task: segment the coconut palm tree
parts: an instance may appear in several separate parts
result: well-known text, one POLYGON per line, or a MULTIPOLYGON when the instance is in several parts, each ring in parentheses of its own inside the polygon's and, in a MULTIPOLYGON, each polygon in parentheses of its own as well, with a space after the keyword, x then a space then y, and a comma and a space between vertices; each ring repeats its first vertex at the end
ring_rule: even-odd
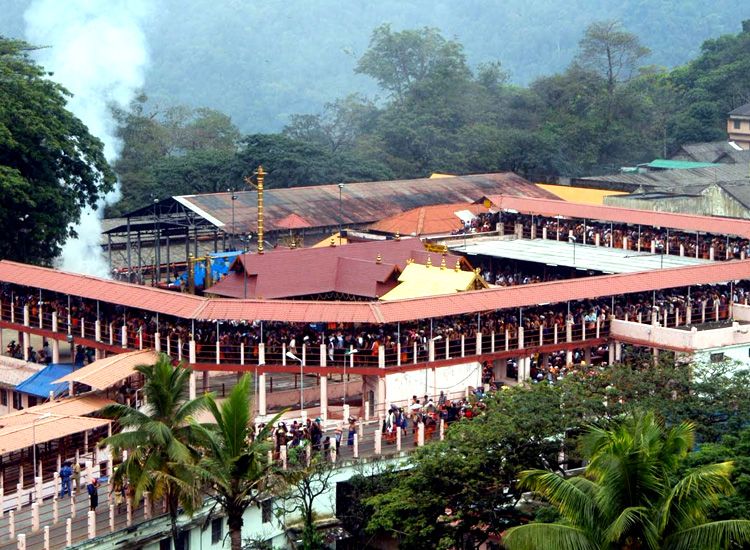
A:
POLYGON ((708 522, 708 514, 716 504, 719 496, 729 494, 733 489, 730 480, 732 464, 728 462, 703 466, 679 477, 680 465, 694 444, 694 426, 686 422, 667 430, 653 413, 635 413, 609 429, 593 427, 584 438, 584 452, 590 461, 583 476, 566 479, 550 472, 535 470, 522 472, 520 482, 556 507, 562 519, 554 524, 534 523, 513 528, 504 536, 503 543, 510 550, 555 549, 596 550, 654 550, 658 549, 681 550, 696 549, 707 550, 727 548, 732 544, 750 542, 750 520, 735 520, 708 522))
POLYGON ((252 504, 256 503, 274 478, 273 469, 267 458, 267 453, 270 448, 267 439, 281 412, 255 435, 250 410, 251 387, 250 378, 246 373, 232 389, 227 399, 220 406, 211 394, 207 395, 205 401, 207 409, 213 416, 215 424, 195 425, 195 433, 199 434, 204 455, 196 470, 198 478, 203 479, 209 490, 209 496, 215 499, 226 514, 232 550, 242 549, 241 535, 244 511, 252 504))
POLYGON ((187 400, 190 370, 180 365, 173 366, 170 358, 162 353, 154 365, 139 365, 134 369, 145 377, 143 391, 146 405, 139 409, 120 404, 113 404, 102 409, 104 415, 118 420, 123 430, 103 440, 102 446, 110 446, 114 452, 120 454, 127 450, 127 457, 114 471, 114 483, 121 484, 127 479, 132 500, 138 503, 146 491, 150 492, 154 501, 164 499, 170 517, 173 542, 178 546, 177 518, 180 506, 190 514, 201 502, 200 490, 191 469, 200 459, 199 447, 195 444, 191 421, 194 415, 206 406, 205 396, 187 400))

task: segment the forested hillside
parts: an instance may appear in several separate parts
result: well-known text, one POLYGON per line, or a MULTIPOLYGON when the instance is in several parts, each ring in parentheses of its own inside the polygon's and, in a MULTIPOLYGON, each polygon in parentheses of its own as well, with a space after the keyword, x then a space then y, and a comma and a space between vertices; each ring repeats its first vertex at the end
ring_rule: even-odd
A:
MULTIPOLYGON (((353 72, 358 60, 367 49, 372 29, 389 22, 395 31, 434 26, 444 36, 464 45, 468 65, 474 69, 480 64, 499 60, 515 85, 528 85, 536 78, 564 70, 576 54, 579 39, 590 22, 608 19, 618 20, 653 51, 646 63, 673 68, 696 56, 703 40, 737 31, 740 21, 750 18, 750 3, 745 0, 597 0, 538 0, 470 1, 425 0, 399 1, 273 0, 255 1, 163 0, 153 3, 146 30, 151 60, 144 89, 155 105, 166 106, 178 104, 216 109, 229 114, 243 132, 275 132, 288 123, 290 114, 320 111, 325 103, 354 92, 375 95, 378 91, 371 80, 353 72)), ((24 38, 23 12, 32 0, 4 0, 0 34, 24 38)))
POLYGON ((575 57, 564 71, 535 79, 529 86, 513 85, 501 63, 471 64, 462 44, 430 28, 397 31, 385 24, 373 30, 368 47, 358 59, 353 71, 375 83, 380 102, 361 94, 341 95, 318 112, 293 114, 281 133, 242 134, 229 117, 215 110, 183 107, 157 108, 142 95, 128 110, 115 111, 124 148, 115 166, 123 185, 123 200, 111 212, 120 213, 147 203, 149 198, 196 192, 220 191, 241 186, 243 177, 262 163, 269 172, 268 186, 295 186, 322 183, 420 177, 435 171, 466 173, 511 170, 532 179, 600 173, 667 155, 682 143, 725 138, 726 112, 750 100, 750 20, 743 23, 741 32, 708 40, 695 60, 669 71, 648 65, 652 53, 637 36, 612 20, 592 23, 580 37, 575 57))

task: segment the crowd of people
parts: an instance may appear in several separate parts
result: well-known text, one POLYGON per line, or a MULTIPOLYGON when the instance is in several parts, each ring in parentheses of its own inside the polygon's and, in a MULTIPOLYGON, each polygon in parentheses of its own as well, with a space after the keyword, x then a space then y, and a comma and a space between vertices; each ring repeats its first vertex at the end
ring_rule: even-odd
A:
MULTIPOLYGON (((129 348, 154 347, 154 334, 160 333, 162 351, 166 351, 168 338, 171 353, 176 356, 178 343, 182 346, 182 356, 187 357, 188 343, 192 337, 196 340, 197 362, 215 362, 217 333, 221 360, 228 363, 240 363, 240 345, 244 346, 245 362, 251 364, 259 359, 259 343, 264 342, 266 364, 301 362, 303 345, 308 364, 320 364, 321 345, 328 366, 359 365, 378 365, 379 348, 383 346, 387 365, 413 362, 415 347, 418 362, 427 360, 431 339, 434 343, 436 358, 460 353, 461 336, 465 337, 465 355, 474 355, 477 332, 486 335, 494 333, 504 341, 505 332, 515 343, 520 327, 524 327, 526 338, 537 340, 540 331, 545 342, 551 342, 555 331, 560 335, 564 334, 567 323, 593 330, 598 320, 603 327, 610 315, 620 319, 638 320, 649 323, 656 314, 660 323, 665 319, 674 323, 678 309, 683 325, 686 321, 688 304, 693 308, 692 319, 695 324, 702 306, 713 321, 717 305, 722 319, 727 318, 730 301, 743 302, 747 299, 750 286, 743 281, 732 285, 705 285, 529 307, 418 320, 396 324, 365 325, 357 324, 296 323, 247 321, 203 322, 187 320, 102 302, 49 294, 41 301, 38 292, 14 285, 4 285, 0 294, 3 318, 8 318, 11 304, 19 319, 24 305, 29 305, 34 320, 42 307, 43 327, 51 328, 49 318, 52 310, 58 314, 58 330, 79 334, 79 325, 85 322, 92 340, 94 320, 102 320, 103 340, 112 329, 116 343, 120 341, 121 329, 125 325, 129 348)), ((93 350, 77 346, 75 360, 79 365, 93 360, 93 350)), ((46 349, 41 351, 45 361, 52 355, 46 349)), ((5 352, 19 354, 16 347, 5 352)))
POLYGON ((750 240, 737 237, 699 234, 666 228, 659 228, 592 221, 577 220, 519 214, 503 213, 496 222, 502 224, 503 231, 508 234, 514 234, 517 223, 521 224, 524 237, 531 237, 533 225, 535 238, 542 238, 546 227, 547 239, 556 240, 573 241, 584 244, 596 244, 598 236, 600 246, 623 248, 627 237, 627 250, 651 251, 652 245, 656 253, 663 254, 680 255, 681 249, 685 256, 710 259, 712 247, 715 260, 739 259, 750 256, 750 240))

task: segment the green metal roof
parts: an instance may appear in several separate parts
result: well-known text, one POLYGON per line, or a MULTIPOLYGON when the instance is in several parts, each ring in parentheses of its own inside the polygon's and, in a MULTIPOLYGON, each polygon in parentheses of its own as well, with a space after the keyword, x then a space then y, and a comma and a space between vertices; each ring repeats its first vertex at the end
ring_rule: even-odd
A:
POLYGON ((656 159, 649 163, 641 164, 638 167, 643 167, 657 169, 680 169, 701 168, 714 166, 718 165, 716 163, 700 162, 660 159, 656 159))

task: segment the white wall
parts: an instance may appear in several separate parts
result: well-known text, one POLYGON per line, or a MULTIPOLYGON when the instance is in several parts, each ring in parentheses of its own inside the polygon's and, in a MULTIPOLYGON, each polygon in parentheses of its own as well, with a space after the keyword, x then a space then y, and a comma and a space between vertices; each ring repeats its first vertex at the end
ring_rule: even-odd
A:
POLYGON ((461 364, 436 368, 433 376, 433 369, 423 369, 401 373, 386 374, 386 402, 395 403, 409 401, 413 395, 417 395, 420 399, 426 394, 435 397, 442 391, 449 395, 456 394, 463 394, 468 386, 476 387, 481 385, 481 366, 479 362, 475 361, 461 364))

